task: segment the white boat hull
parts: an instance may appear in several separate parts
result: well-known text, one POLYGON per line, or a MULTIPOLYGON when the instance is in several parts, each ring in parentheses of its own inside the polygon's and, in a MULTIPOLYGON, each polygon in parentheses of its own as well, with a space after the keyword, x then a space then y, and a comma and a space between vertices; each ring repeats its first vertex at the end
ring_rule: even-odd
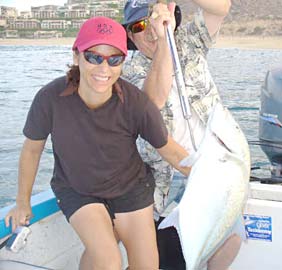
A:
MULTIPOLYGON (((246 206, 244 214, 247 222, 246 229, 248 233, 248 241, 242 245, 239 254, 230 268, 233 270, 263 270, 267 269, 276 270, 282 270, 282 264, 281 254, 282 246, 282 185, 268 185, 256 183, 251 183, 250 194, 246 206)), ((0 270, 38 270, 44 267, 48 269, 65 270, 77 270, 83 247, 79 239, 60 211, 55 207, 52 213, 31 225, 31 233, 28 237, 27 245, 17 253, 13 253, 5 248, 0 249, 0 270)), ((54 207, 55 199, 52 191, 47 191, 34 196, 33 195, 32 202, 33 207, 37 207, 36 211, 42 209, 49 210, 54 207), (51 201, 50 205, 43 205, 47 200, 51 201)), ((0 209, 0 244, 8 237, 9 233, 5 227, 3 218, 11 206, 0 209)), ((126 269, 127 265, 126 253, 123 246, 120 244, 123 260, 123 269, 126 269)))
MULTIPOLYGON (((17 253, 12 252, 3 247, 0 251, 0 270, 14 270, 19 269, 24 270, 41 269, 33 267, 37 266, 44 267, 49 269, 64 270, 79 270, 79 261, 83 250, 83 246, 80 240, 61 212, 54 208, 56 212, 36 222, 30 226, 31 232, 27 239, 27 243, 24 248, 17 253), (21 265, 14 262, 23 262, 21 265), (10 268, 11 264, 14 267, 10 268)), ((37 207, 37 212, 41 207, 43 211, 49 204, 51 209, 55 199, 53 194, 50 190, 33 196, 32 201, 32 205, 37 207), (49 201, 48 205, 43 205, 44 200, 49 201)), ((0 225, 0 233, 4 225, 3 217, 10 207, 6 207, 0 211, 0 219, 2 227, 0 225)), ((123 256, 123 268, 126 268, 127 262, 124 247, 120 245, 121 252, 123 256)), ((1 244, 6 238, 2 238, 0 241, 1 244)))
POLYGON ((250 193, 244 213, 246 222, 251 224, 246 224, 246 229, 248 236, 248 240, 244 243, 242 245, 238 255, 230 268, 233 270, 248 270, 252 269, 257 270, 264 270, 268 269, 275 270, 282 270, 282 259, 281 255, 282 247, 282 185, 277 184, 273 185, 256 183, 251 183, 250 193))

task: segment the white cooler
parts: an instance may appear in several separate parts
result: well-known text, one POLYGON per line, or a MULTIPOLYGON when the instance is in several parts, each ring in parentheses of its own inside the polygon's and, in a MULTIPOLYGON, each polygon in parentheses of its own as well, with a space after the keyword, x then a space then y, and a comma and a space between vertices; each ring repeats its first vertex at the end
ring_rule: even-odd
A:
POLYGON ((250 193, 244 213, 245 224, 248 240, 242 244, 239 254, 229 269, 233 270, 282 270, 282 185, 278 184, 263 184, 256 182, 250 183, 250 193))

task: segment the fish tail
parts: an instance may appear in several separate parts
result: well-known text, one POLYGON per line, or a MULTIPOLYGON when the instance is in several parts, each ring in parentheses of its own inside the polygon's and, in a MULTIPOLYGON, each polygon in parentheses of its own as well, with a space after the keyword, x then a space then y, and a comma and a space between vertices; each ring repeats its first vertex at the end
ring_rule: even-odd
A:
POLYGON ((168 227, 175 227, 178 233, 179 231, 179 211, 177 206, 163 221, 159 224, 158 229, 164 229, 168 227))

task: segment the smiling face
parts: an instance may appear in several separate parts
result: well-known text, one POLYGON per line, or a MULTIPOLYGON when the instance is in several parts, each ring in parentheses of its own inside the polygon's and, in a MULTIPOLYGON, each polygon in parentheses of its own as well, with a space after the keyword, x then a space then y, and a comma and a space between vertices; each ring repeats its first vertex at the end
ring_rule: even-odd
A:
POLYGON ((151 26, 149 23, 145 26, 147 27, 142 31, 135 33, 129 30, 127 34, 128 34, 128 36, 132 41, 141 53, 150 58, 152 58, 157 47, 157 43, 156 40, 153 39, 153 35, 151 26))
MULTIPOLYGON (((92 64, 86 60, 83 51, 78 54, 74 54, 74 64, 79 66, 80 74, 80 79, 78 91, 79 94, 85 103, 91 107, 95 107, 104 103, 111 97, 112 93, 112 87, 119 77, 121 73, 122 68, 122 64, 115 66, 110 66, 106 59, 100 64, 92 64)), ((118 49, 114 47, 107 45, 98 45, 88 49, 87 51, 94 51, 98 54, 106 56, 117 55, 122 55, 122 52, 118 49)))

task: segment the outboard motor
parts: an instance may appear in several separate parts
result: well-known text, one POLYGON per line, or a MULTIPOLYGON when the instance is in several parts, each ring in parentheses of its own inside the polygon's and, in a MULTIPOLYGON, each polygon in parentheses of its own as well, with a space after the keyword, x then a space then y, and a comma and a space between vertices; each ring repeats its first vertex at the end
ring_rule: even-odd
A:
POLYGON ((267 72, 265 80, 263 85, 261 89, 261 104, 259 124, 259 136, 261 149, 265 153, 269 160, 271 164, 271 183, 282 183, 282 67, 279 68, 274 69, 267 72))

